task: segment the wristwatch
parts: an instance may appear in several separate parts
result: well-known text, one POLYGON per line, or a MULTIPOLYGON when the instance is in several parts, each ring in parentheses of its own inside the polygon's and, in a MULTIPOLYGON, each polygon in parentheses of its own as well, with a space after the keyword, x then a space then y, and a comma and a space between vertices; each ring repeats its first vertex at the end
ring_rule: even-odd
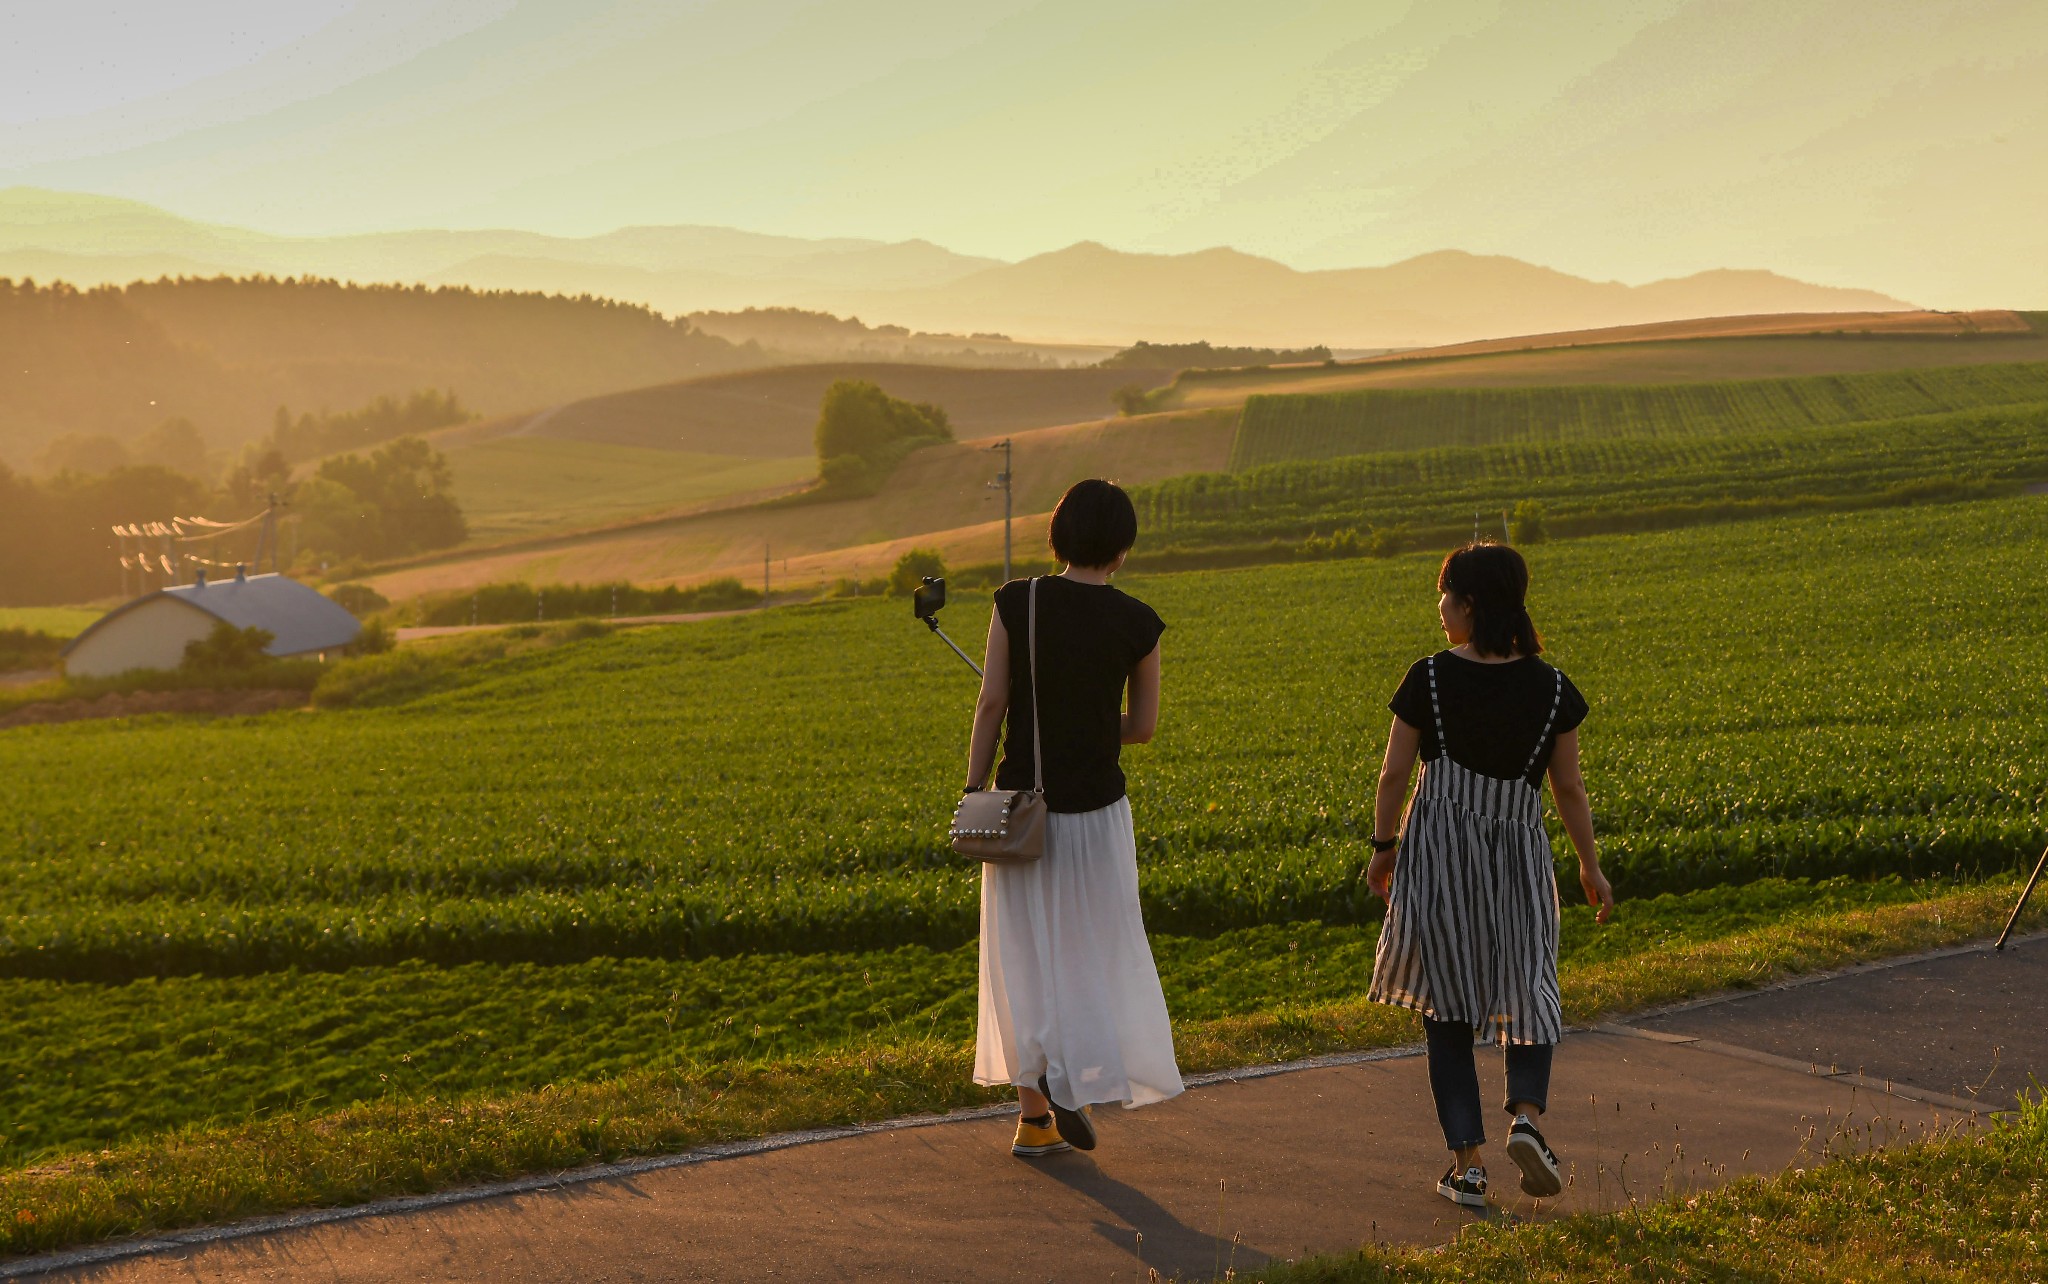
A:
POLYGON ((1375 853, 1382 853, 1392 850, 1398 846, 1401 838, 1397 835, 1391 838, 1383 839, 1374 836, 1371 840, 1371 845, 1375 853))

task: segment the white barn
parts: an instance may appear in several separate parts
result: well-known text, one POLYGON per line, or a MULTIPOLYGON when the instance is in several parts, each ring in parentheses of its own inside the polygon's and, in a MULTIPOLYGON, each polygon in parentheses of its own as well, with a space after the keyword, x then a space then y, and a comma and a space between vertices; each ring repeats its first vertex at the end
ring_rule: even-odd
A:
POLYGON ((239 628, 261 628, 274 636, 265 653, 275 657, 301 656, 339 649, 356 639, 362 627, 349 612, 314 589, 278 574, 246 575, 239 572, 233 580, 169 587, 133 600, 113 610, 78 635, 62 652, 65 671, 73 676, 100 677, 140 669, 176 669, 181 664, 187 643, 206 638, 222 620, 239 628))

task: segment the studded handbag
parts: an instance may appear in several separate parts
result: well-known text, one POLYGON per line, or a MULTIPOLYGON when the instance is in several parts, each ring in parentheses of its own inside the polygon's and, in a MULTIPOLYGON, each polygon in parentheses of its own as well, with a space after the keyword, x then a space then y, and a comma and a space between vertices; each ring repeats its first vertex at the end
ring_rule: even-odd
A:
POLYGON ((1031 673, 1034 786, 1032 790, 984 790, 966 794, 960 799, 949 833, 952 849, 958 854, 987 863, 1023 863, 1039 859, 1045 851, 1047 809, 1044 798, 1042 751, 1040 747, 1038 708, 1039 693, 1035 664, 1035 602, 1039 579, 1034 576, 1027 589, 1027 660, 1031 673))

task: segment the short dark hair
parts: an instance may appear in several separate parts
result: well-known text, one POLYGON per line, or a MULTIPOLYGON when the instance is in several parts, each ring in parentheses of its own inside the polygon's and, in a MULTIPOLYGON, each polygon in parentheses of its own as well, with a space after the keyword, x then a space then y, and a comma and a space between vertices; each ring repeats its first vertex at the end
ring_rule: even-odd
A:
POLYGON ((1101 479, 1087 479, 1070 486, 1057 505, 1050 522, 1048 541, 1054 556, 1064 564, 1086 567, 1108 566, 1135 544, 1138 531, 1136 513, 1128 494, 1114 483, 1101 479))
POLYGON ((1446 555, 1439 573, 1438 589, 1464 601, 1474 614, 1470 641, 1476 650, 1490 655, 1535 655, 1541 653, 1543 645, 1524 603, 1530 576, 1526 561, 1514 548, 1484 540, 1465 545, 1446 555))

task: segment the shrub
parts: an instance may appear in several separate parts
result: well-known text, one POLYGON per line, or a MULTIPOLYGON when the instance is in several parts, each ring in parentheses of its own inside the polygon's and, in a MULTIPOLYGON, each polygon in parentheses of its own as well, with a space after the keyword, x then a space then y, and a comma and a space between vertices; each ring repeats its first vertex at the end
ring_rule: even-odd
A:
POLYGON ((1534 544, 1543 542, 1546 537, 1543 504, 1533 500, 1522 500, 1514 505, 1509 518, 1509 535, 1513 544, 1534 544))
POLYGON ((392 650, 396 643, 393 633, 381 618, 375 618, 364 625, 357 638, 344 650, 347 656, 364 656, 381 654, 392 650))
POLYGON ((1134 416, 1148 413, 1154 409, 1151 393, 1143 385, 1129 384, 1115 389, 1111 394, 1111 400, 1122 416, 1134 416))
POLYGON ((361 617, 390 607, 389 600, 368 585, 351 582, 335 585, 326 591, 327 596, 352 614, 361 617))
POLYGON ((264 650, 275 640, 275 634, 259 628, 239 628, 225 621, 218 621, 207 638, 188 642, 180 669, 189 673, 229 673, 250 671, 268 664, 271 659, 264 650))
POLYGON ((891 574, 889 582, 890 591, 897 595, 910 595, 920 584, 924 576, 941 577, 945 575, 945 565, 941 554, 931 549, 911 549, 900 558, 891 574))
POLYGON ((55 665, 64 644, 62 639, 37 630, 18 628, 0 629, 0 672, 47 668, 55 665))

